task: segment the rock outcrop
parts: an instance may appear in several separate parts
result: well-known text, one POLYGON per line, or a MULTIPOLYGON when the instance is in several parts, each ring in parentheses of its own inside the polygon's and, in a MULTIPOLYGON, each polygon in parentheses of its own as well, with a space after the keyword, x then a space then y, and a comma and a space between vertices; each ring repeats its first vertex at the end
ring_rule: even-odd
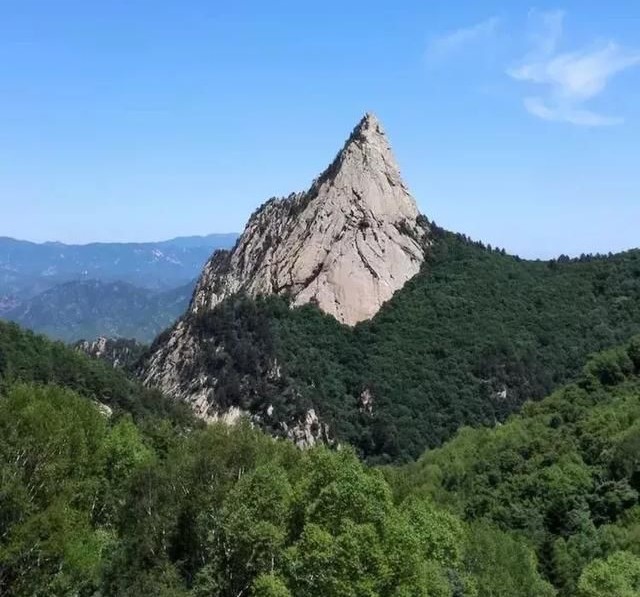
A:
POLYGON ((232 250, 216 252, 206 265, 195 292, 191 307, 194 312, 210 309, 230 295, 242 291, 253 296, 261 294, 289 294, 295 306, 313 302, 322 310, 349 326, 371 318, 390 297, 418 272, 423 261, 426 227, 421 224, 416 203, 403 182, 381 125, 373 115, 367 114, 358 125, 334 161, 306 193, 268 201, 251 216, 244 232, 232 250))
POLYGON ((134 339, 110 338, 101 336, 92 341, 86 340, 80 340, 74 344, 74 348, 92 358, 105 361, 115 368, 128 368, 132 366, 145 350, 145 345, 138 342, 134 339))
MULTIPOLYGON (((288 295, 294 306, 311 303, 349 326, 373 317, 387 300, 419 271, 429 239, 428 227, 403 181, 380 123, 369 113, 359 123, 329 168, 315 181, 306 193, 294 194, 286 198, 269 200, 252 215, 245 230, 231 251, 216 251, 205 267, 185 316, 156 340, 138 374, 146 385, 161 388, 166 394, 189 403, 198 415, 207 420, 235 420, 240 414, 249 416, 257 423, 303 445, 330 439, 330 429, 322 419, 322 408, 304 399, 282 374, 273 349, 258 350, 253 330, 240 331, 242 318, 223 321, 211 310, 231 295, 288 295), (246 362, 246 349, 237 347, 241 341, 260 357, 251 366, 233 370, 234 355, 246 362), (237 340, 246 332, 248 340, 237 340)), ((224 304, 226 316, 235 317, 236 302, 224 304)), ((368 401, 362 408, 372 408, 368 401)))

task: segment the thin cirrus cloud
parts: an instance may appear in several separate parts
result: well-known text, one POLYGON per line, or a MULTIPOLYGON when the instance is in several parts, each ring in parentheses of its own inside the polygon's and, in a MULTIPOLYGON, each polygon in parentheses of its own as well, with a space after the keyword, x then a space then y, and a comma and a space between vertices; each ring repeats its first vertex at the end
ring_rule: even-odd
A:
POLYGON ((427 60, 432 63, 438 62, 474 45, 492 38, 496 33, 502 20, 496 16, 494 16, 470 26, 457 29, 433 38, 427 45, 426 56, 427 60))
POLYGON ((530 13, 533 49, 517 66, 508 70, 507 74, 515 80, 539 86, 544 90, 539 94, 524 98, 525 109, 534 116, 549 121, 564 122, 582 126, 606 126, 622 123, 622 118, 598 113, 587 107, 586 103, 602 94, 610 81, 615 75, 640 63, 640 52, 626 49, 612 41, 595 45, 588 49, 565 52, 558 52, 557 48, 562 36, 564 14, 561 10, 544 13, 530 13))

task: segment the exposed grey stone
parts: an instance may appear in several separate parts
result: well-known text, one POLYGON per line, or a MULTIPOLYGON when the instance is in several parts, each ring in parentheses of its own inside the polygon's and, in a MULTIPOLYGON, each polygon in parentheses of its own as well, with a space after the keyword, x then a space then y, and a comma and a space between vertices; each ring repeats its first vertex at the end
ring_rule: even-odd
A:
POLYGON ((311 302, 340 321, 349 325, 371 318, 390 297, 419 271, 424 258, 425 228, 418 223, 419 213, 415 202, 403 182, 381 125, 373 115, 367 114, 356 128, 335 160, 306 193, 270 200, 253 214, 235 247, 229 252, 217 252, 208 262, 197 286, 190 309, 196 312, 213 307, 229 295, 242 291, 254 296, 261 294, 290 294, 295 306, 311 302))
MULTIPOLYGON (((204 362, 204 351, 214 350, 215 343, 200 337, 192 324, 193 316, 211 309, 227 297, 242 291, 253 296, 264 294, 288 294, 294 305, 312 303, 348 326, 373 317, 387 300, 418 272, 423 262, 429 231, 401 177, 381 125, 373 115, 367 114, 357 126, 334 161, 306 192, 268 201, 251 216, 245 230, 232 250, 216 252, 208 262, 197 285, 187 315, 174 326, 148 357, 140 372, 145 385, 159 387, 168 395, 189 403, 199 417, 209 420, 235 421, 242 414, 257 423, 276 414, 271 406, 264 413, 242 412, 236 407, 221 409, 216 402, 217 380, 211 371, 195 364, 204 362)), ((299 419, 279 422, 283 434, 302 446, 330 440, 329 428, 322 422, 320 412, 309 408, 299 419)), ((361 397, 361 410, 371 414, 374 398, 367 389, 361 397)), ((267 368, 267 378, 281 378, 281 365, 274 360, 267 368)))

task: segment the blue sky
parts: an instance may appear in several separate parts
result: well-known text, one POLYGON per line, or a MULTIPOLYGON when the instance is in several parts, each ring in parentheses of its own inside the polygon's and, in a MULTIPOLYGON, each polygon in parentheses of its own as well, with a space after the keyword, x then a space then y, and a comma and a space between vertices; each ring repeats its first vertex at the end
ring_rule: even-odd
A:
POLYGON ((241 230, 249 214, 266 198, 304 189, 330 161, 362 114, 370 109, 383 121, 407 183, 425 214, 442 225, 528 257, 615 251, 640 245, 640 3, 567 2, 563 3, 406 1, 297 2, 129 1, 0 0, 0 234, 40 241, 151 240, 180 235, 241 230))

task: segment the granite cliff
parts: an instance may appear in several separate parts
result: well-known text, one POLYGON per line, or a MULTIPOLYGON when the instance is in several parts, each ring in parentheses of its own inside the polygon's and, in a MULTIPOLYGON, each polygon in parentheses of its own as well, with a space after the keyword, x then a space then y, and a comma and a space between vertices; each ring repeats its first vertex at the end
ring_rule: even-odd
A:
MULTIPOLYGON (((293 307, 311 303, 343 324, 351 326, 373 317, 385 302, 420 270, 429 241, 429 227, 404 183, 384 132, 375 116, 367 114, 358 124, 335 159, 306 192, 268 201, 253 214, 233 249, 215 252, 204 268, 186 315, 154 343, 139 372, 146 385, 158 387, 168 395, 191 404, 197 414, 205 419, 233 421, 243 412, 262 422, 273 416, 273 405, 263 404, 259 413, 248 395, 259 390, 254 387, 251 391, 241 377, 238 382, 240 400, 230 401, 216 392, 229 346, 215 325, 202 323, 213 310, 232 296, 286 295, 293 307)), ((278 418, 278 425, 285 434, 306 445, 314 438, 329 438, 330 432, 318 418, 312 404, 291 410, 286 419, 278 418)), ((282 383, 277 364, 263 357, 249 377, 260 377, 268 383, 282 383)), ((290 400, 300 399, 292 390, 290 400)))
POLYGON ((423 261, 426 228, 422 226, 416 204, 404 183, 380 123, 372 114, 367 114, 357 126, 334 161, 306 192, 268 201, 252 215, 243 233, 232 251, 217 251, 206 265, 195 292, 191 307, 194 312, 211 308, 229 296, 241 291, 253 296, 261 294, 289 294, 295 306, 311 302, 343 323, 351 325, 373 317, 384 303, 410 278, 418 272, 423 261))

